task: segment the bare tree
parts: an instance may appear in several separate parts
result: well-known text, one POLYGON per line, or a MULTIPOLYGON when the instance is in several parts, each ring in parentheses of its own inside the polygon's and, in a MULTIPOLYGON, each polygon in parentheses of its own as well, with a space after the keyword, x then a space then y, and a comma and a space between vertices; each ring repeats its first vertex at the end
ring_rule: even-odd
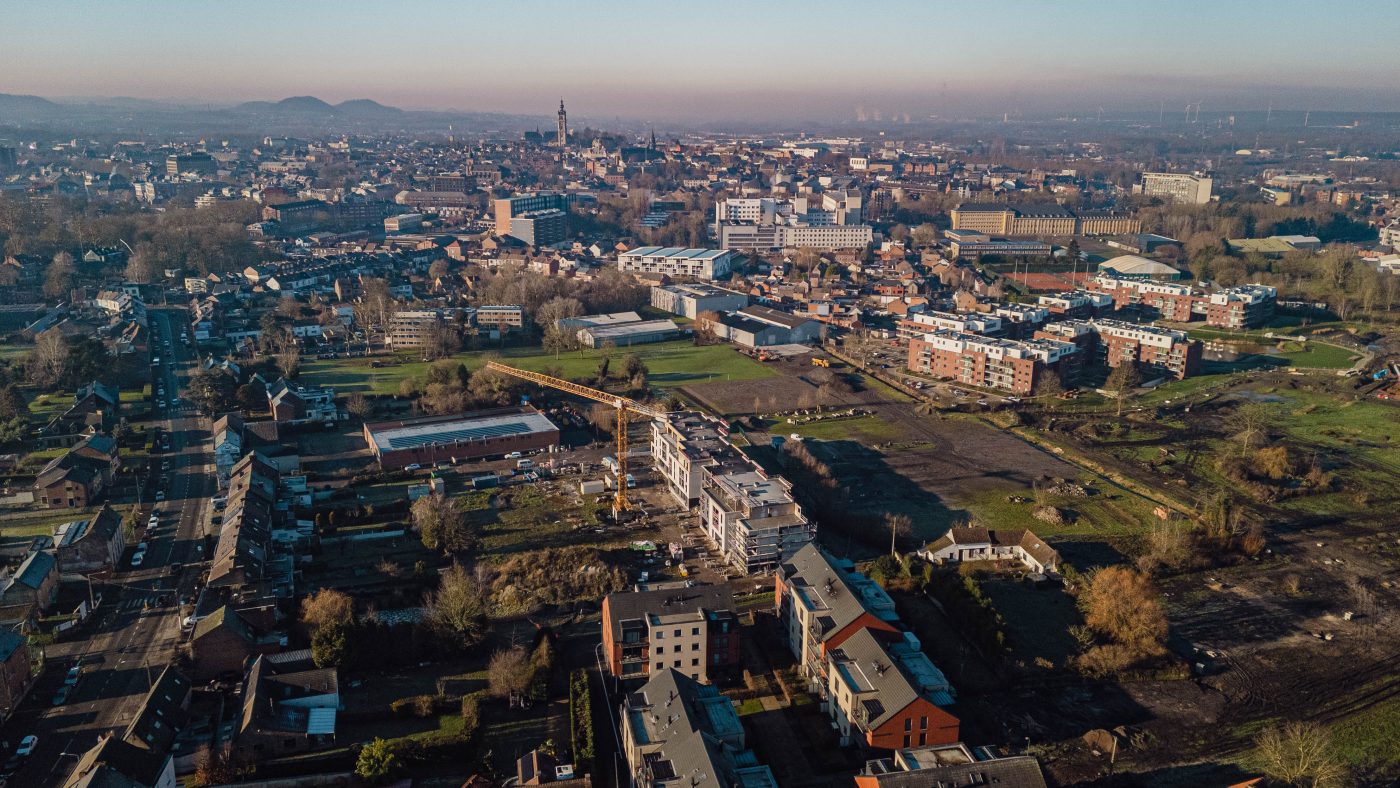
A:
POLYGON ((346 400, 346 411, 356 418, 363 421, 372 411, 372 402, 362 393, 356 392, 349 395, 346 400))
POLYGON ((901 513, 886 513, 885 520, 890 530, 891 544, 891 556, 898 557, 897 543, 900 538, 907 538, 912 534, 913 523, 909 515, 901 513))
POLYGON ((56 385, 63 376, 70 355, 67 342, 62 332, 56 327, 40 332, 35 339, 35 347, 29 359, 31 380, 42 387, 48 388, 56 385))
POLYGON ((46 298, 55 299, 66 297, 73 285, 75 268, 72 255, 65 251, 59 251, 53 258, 46 271, 43 286, 43 294, 46 298))
POLYGON ((303 599, 301 609, 303 622, 313 629, 319 629, 326 626, 345 626, 353 623, 355 617, 353 600, 346 593, 333 589, 325 588, 303 599))
POLYGON ((280 373, 284 378, 295 379, 299 373, 302 356, 301 350, 293 343, 289 342, 277 355, 277 366, 280 373))
POLYGON ((442 634, 457 639, 465 648, 474 645, 480 641, 486 630, 486 590, 474 576, 459 564, 454 564, 442 574, 439 588, 428 596, 425 602, 425 612, 427 621, 442 634))
POLYGON ((507 698, 524 693, 531 683, 533 672, 528 652, 523 647, 516 646, 497 651, 490 660, 487 672, 490 693, 498 697, 507 698))
POLYGON ((1328 730, 1319 724, 1294 720, 1279 727, 1270 727, 1256 739, 1256 746, 1266 774, 1277 781, 1290 785, 1320 788, 1342 784, 1348 776, 1348 769, 1334 747, 1328 730))

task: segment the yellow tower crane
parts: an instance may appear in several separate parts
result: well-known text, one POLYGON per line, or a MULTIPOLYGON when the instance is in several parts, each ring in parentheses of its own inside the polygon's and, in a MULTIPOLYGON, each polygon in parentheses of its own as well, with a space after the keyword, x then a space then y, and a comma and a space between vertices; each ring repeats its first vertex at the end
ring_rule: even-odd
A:
POLYGON ((654 419, 663 417, 666 412, 637 402, 631 399, 550 376, 509 366, 492 361, 487 363, 485 369, 578 396, 613 407, 616 411, 617 477, 617 489, 614 507, 614 516, 619 516, 630 508, 627 496, 628 426, 632 414, 654 419))

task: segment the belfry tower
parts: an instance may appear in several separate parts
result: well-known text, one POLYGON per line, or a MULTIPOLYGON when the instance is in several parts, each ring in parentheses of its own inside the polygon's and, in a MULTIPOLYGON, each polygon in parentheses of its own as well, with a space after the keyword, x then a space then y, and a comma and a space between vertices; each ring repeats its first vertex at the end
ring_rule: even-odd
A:
POLYGON ((557 117, 557 129, 556 146, 562 149, 566 147, 568 136, 568 130, 567 115, 562 97, 557 117))

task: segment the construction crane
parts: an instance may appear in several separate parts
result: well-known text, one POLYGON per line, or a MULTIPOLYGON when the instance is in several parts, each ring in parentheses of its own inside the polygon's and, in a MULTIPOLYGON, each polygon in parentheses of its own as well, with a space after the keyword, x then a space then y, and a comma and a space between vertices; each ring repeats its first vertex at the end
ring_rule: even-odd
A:
POLYGON ((509 366, 492 361, 487 363, 485 369, 578 396, 613 407, 616 412, 617 467, 616 472, 617 489, 614 506, 614 516, 619 517, 630 508, 627 496, 628 426, 632 414, 654 419, 663 417, 665 412, 637 402, 631 399, 550 376, 509 366))

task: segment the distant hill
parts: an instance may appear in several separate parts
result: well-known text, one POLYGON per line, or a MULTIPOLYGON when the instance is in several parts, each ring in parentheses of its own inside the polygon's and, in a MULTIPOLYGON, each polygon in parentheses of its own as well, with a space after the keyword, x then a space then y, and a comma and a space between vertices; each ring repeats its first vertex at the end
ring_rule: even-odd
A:
POLYGON ((31 95, 0 94, 0 113, 46 113, 55 111, 60 109, 59 105, 42 97, 31 95))
POLYGON ((384 105, 369 99, 357 99, 345 101, 335 105, 334 109, 341 114, 362 117, 380 117, 399 116, 404 114, 403 110, 396 107, 384 105))

